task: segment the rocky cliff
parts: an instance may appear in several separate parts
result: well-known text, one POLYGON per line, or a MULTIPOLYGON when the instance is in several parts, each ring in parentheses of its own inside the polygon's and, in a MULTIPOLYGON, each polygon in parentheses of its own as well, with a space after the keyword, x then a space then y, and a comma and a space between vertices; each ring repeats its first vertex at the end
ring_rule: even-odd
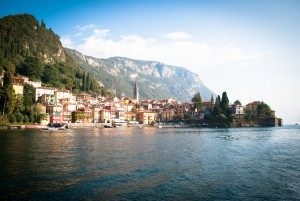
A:
POLYGON ((199 91, 203 99, 209 100, 213 92, 206 87, 201 80, 198 75, 182 67, 171 66, 157 61, 147 61, 137 60, 121 57, 114 57, 106 59, 93 58, 82 54, 76 50, 66 49, 67 54, 74 58, 80 66, 91 74, 103 84, 108 89, 114 90, 118 96, 123 95, 127 97, 132 97, 132 90, 134 81, 137 80, 139 84, 140 99, 159 99, 173 97, 181 101, 190 101, 194 94, 199 91))

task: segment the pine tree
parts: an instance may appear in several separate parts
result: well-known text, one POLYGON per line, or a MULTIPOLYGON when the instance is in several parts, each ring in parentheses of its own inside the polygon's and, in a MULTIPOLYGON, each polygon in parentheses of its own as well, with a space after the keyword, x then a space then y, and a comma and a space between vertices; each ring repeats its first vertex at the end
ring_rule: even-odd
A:
POLYGON ((26 84, 25 83, 24 88, 23 100, 24 108, 24 114, 28 115, 29 117, 30 115, 30 109, 33 104, 34 106, 35 100, 35 89, 32 85, 26 84))
POLYGON ((94 92, 95 92, 95 88, 94 81, 91 81, 90 86, 90 90, 94 92))
POLYGON ((43 19, 42 19, 41 23, 41 27, 46 28, 46 26, 43 19))
POLYGON ((216 116, 221 114, 221 110, 220 105, 221 99, 219 95, 218 95, 215 101, 215 102, 213 110, 213 116, 216 116))
POLYGON ((1 87, 0 98, 2 114, 3 115, 12 113, 15 103, 14 91, 13 86, 11 73, 8 71, 7 70, 4 74, 3 82, 3 86, 1 87))
POLYGON ((90 75, 88 72, 86 80, 86 86, 85 91, 87 91, 87 93, 90 89, 90 75))
POLYGON ((229 99, 228 99, 226 91, 222 93, 222 98, 220 104, 221 109, 224 114, 228 116, 229 114, 229 99))
POLYGON ((212 94, 210 104, 210 112, 212 113, 214 105, 214 98, 212 94))
POLYGON ((82 91, 85 91, 86 87, 86 76, 84 71, 82 78, 82 91))

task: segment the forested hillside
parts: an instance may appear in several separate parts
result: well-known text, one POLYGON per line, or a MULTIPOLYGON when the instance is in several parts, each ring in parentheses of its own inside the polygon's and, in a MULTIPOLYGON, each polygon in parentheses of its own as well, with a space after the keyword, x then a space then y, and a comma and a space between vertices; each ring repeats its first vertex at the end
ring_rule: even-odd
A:
POLYGON ((21 14, 19 15, 11 15, 0 19, 0 73, 3 70, 10 71, 11 75, 23 75, 27 76, 32 80, 38 80, 42 81, 43 85, 63 89, 71 90, 76 93, 80 91, 97 92, 104 95, 107 94, 106 90, 100 87, 92 76, 85 74, 85 73, 72 58, 67 55, 59 39, 59 36, 54 33, 51 28, 47 28, 45 22, 42 20, 40 24, 34 16, 27 14, 21 14))

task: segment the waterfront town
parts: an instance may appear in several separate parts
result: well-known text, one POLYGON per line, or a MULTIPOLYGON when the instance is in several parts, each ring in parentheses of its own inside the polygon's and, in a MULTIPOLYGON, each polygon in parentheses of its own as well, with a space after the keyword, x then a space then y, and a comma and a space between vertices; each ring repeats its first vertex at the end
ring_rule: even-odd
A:
MULTIPOLYGON (((62 90, 54 88, 42 86, 41 81, 30 81, 28 77, 24 76, 12 77, 13 88, 16 95, 23 96, 25 83, 31 85, 35 88, 35 101, 42 106, 43 118, 40 122, 40 125, 47 125, 64 124, 80 127, 96 125, 101 126, 111 124, 115 122, 126 122, 126 125, 135 124, 153 125, 158 123, 162 124, 175 122, 181 124, 186 123, 196 125, 209 125, 205 117, 211 113, 214 106, 214 99, 212 95, 212 100, 201 100, 201 110, 195 108, 194 102, 187 102, 183 103, 173 98, 168 98, 161 100, 139 100, 139 91, 137 82, 134 83, 133 90, 133 94, 132 98, 124 97, 113 97, 109 98, 103 97, 98 94, 91 94, 83 93, 73 94, 67 90, 62 90)), ((230 113, 234 115, 238 126, 247 126, 247 121, 245 111, 249 111, 253 114, 257 113, 257 108, 261 101, 254 101, 244 106, 239 103, 229 104, 230 113)), ((279 119, 275 117, 275 111, 272 110, 272 119, 269 125, 274 126, 280 125, 279 119)), ((3 86, 3 74, 1 78, 3 86)))

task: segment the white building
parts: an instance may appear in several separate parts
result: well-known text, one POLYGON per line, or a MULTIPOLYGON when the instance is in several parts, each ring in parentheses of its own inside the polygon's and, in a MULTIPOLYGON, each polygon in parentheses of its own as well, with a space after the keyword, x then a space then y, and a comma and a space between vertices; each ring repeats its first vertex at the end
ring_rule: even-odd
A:
POLYGON ((57 102, 59 102, 59 100, 63 99, 67 99, 71 100, 73 95, 67 90, 56 90, 54 93, 56 103, 57 102))
POLYGON ((104 109, 100 110, 100 119, 102 123, 106 123, 111 121, 111 119, 112 119, 110 110, 107 110, 104 109))
POLYGON ((41 87, 41 82, 39 81, 28 81, 28 84, 32 85, 35 89, 36 88, 41 87))
POLYGON ((48 95, 52 95, 54 96, 55 89, 54 88, 46 87, 39 87, 35 89, 37 90, 36 91, 35 98, 37 102, 38 98, 45 94, 48 95))
POLYGON ((232 114, 245 114, 244 110, 244 106, 240 105, 233 105, 231 109, 232 114))

